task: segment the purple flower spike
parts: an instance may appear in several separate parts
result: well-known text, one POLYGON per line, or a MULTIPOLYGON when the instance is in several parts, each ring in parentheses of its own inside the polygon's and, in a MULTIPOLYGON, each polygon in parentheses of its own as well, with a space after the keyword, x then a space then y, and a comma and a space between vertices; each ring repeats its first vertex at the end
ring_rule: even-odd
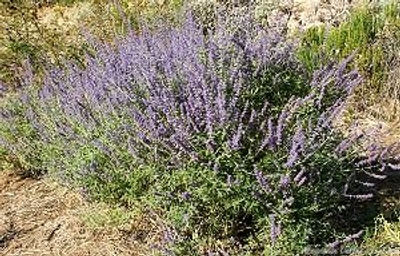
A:
POLYGON ((264 176, 262 172, 256 169, 255 170, 255 175, 257 180, 263 189, 268 192, 272 191, 270 186, 268 182, 266 177, 264 176))
POLYGON ((287 189, 290 183, 290 179, 288 175, 282 175, 279 183, 279 188, 280 190, 284 190, 287 189))
POLYGON ((278 238, 281 234, 281 224, 276 222, 276 218, 275 214, 271 214, 270 216, 269 214, 270 226, 270 234, 271 244, 275 244, 278 238))
POLYGON ((191 194, 187 191, 186 191, 182 193, 181 197, 185 200, 189 200, 191 198, 191 194))

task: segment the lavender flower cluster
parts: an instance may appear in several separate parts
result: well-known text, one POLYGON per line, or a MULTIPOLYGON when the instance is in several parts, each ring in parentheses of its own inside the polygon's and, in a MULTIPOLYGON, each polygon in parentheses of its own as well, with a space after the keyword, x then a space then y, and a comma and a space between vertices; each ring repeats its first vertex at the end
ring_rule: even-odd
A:
MULTIPOLYGON (((293 44, 284 41, 283 36, 262 28, 247 16, 226 21, 221 17, 213 32, 204 33, 189 14, 182 27, 174 28, 143 29, 140 34, 131 34, 124 38, 118 38, 111 46, 91 39, 96 55, 87 55, 84 69, 76 64, 68 62, 61 68, 52 68, 47 72, 37 99, 32 99, 32 95, 25 95, 23 101, 35 101, 35 106, 27 111, 27 118, 37 129, 43 140, 48 141, 55 135, 60 135, 77 140, 83 145, 87 143, 100 143, 84 136, 112 123, 118 117, 119 126, 108 132, 108 138, 124 144, 128 147, 131 153, 142 157, 146 148, 158 147, 158 152, 168 154, 174 162, 189 158, 196 161, 200 159, 198 146, 193 141, 196 136, 203 135, 207 137, 205 148, 214 153, 220 146, 213 135, 222 130, 227 131, 225 144, 232 150, 238 150, 248 129, 254 129, 254 124, 267 117, 269 105, 266 99, 262 110, 251 109, 251 102, 242 98, 244 93, 254 89, 253 77, 261 76, 266 69, 275 66, 295 70, 301 68, 294 56, 293 44), (126 141, 120 141, 125 135, 129 137, 126 141)), ((32 78, 27 75, 26 84, 31 83, 32 78)))

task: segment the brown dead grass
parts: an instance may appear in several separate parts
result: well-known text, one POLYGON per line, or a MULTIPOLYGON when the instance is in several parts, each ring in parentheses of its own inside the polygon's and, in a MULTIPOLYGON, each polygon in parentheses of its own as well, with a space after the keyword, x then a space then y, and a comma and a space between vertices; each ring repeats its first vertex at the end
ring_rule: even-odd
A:
POLYGON ((400 54, 390 68, 388 78, 381 92, 369 97, 371 101, 366 104, 358 102, 354 102, 350 103, 349 109, 355 112, 352 116, 352 119, 358 120, 359 126, 364 130, 374 130, 369 139, 381 145, 389 145, 400 142, 400 54), (363 109, 358 109, 360 105, 362 105, 363 109))
POLYGON ((159 237, 157 222, 147 219, 141 214, 133 215, 118 225, 89 225, 84 220, 83 216, 89 215, 95 211, 102 212, 107 215, 109 210, 106 206, 98 204, 88 204, 81 195, 58 185, 48 179, 37 180, 28 178, 23 178, 11 172, 0 172, 0 255, 32 255, 51 256, 55 255, 78 256, 94 255, 99 256, 124 255, 151 255, 149 244, 159 237))
POLYGON ((298 30, 303 31, 310 27, 326 25, 331 26, 345 19, 353 8, 362 4, 366 1, 362 0, 332 0, 328 1, 324 0, 285 0, 281 1, 274 1, 282 8, 289 9, 290 16, 288 20, 288 28, 291 33, 296 33, 298 30))

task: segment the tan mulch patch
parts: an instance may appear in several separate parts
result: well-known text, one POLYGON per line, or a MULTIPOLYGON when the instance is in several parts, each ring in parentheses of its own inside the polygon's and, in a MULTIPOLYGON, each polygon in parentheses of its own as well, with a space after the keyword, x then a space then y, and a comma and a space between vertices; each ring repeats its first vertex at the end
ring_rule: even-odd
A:
POLYGON ((86 202, 81 195, 66 188, 62 187, 46 178, 37 180, 29 178, 23 178, 11 172, 0 172, 0 255, 12 256, 17 255, 33 255, 50 256, 54 255, 79 256, 94 255, 99 256, 124 255, 150 255, 149 245, 157 236, 157 224, 153 221, 146 220, 141 216, 136 216, 119 225, 89 225, 83 216, 103 211, 107 214, 106 206, 90 204, 86 202), (142 236, 137 236, 139 231, 142 236))

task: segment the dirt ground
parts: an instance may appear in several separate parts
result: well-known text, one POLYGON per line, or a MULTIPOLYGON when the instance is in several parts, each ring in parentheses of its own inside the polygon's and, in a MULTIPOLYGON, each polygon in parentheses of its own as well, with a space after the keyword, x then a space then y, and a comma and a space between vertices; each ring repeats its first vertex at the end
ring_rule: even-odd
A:
MULTIPOLYGON (((88 204, 81 195, 60 186, 48 179, 41 179, 23 178, 11 172, 0 172, 0 255, 9 256, 23 255, 48 256, 59 255, 72 256, 84 256, 88 255, 105 256, 118 255, 122 256, 129 255, 151 255, 145 244, 149 242, 146 237, 153 239, 158 235, 145 230, 143 226, 147 228, 156 225, 137 216, 117 221, 116 225, 107 225, 108 221, 103 219, 110 217, 113 213, 105 208, 99 210, 101 206, 94 204, 88 204), (91 225, 88 216, 93 216, 92 221, 98 225, 91 225), (137 233, 142 233, 140 238, 137 233), (143 233, 149 235, 143 237, 143 233)), ((119 215, 123 216, 120 210, 119 215)))

